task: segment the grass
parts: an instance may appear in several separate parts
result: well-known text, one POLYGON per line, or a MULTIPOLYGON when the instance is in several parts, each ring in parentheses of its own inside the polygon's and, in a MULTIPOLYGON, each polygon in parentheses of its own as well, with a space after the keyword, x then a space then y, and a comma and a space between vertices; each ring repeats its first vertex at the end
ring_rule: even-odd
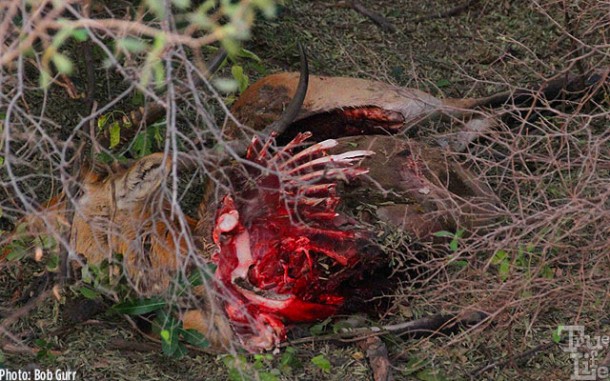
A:
MULTIPOLYGON (((505 238, 499 233, 488 236, 508 252, 503 270, 493 260, 493 246, 467 240, 455 252, 467 265, 447 268, 441 260, 432 264, 439 272, 419 289, 406 286, 393 299, 392 307, 377 322, 384 324, 406 320, 429 313, 475 308, 491 312, 494 319, 479 328, 452 336, 412 340, 390 336, 386 341, 397 380, 525 379, 536 380, 568 379, 573 366, 568 354, 555 344, 529 352, 533 348, 552 341, 552 331, 560 324, 584 324, 590 334, 609 335, 607 277, 608 264, 600 231, 609 230, 607 226, 576 227, 568 215, 547 237, 539 228, 527 234, 507 230, 505 238), (518 247, 532 242, 534 262, 519 259, 518 247), (482 372, 475 372, 489 364, 497 364, 482 372), (588 256, 580 247, 592 246, 588 256)), ((384 15, 399 31, 389 34, 355 11, 337 6, 335 1, 287 1, 276 19, 259 22, 252 32, 253 38, 245 46, 263 59, 263 70, 251 62, 243 63, 251 82, 264 74, 284 70, 298 70, 298 41, 307 45, 313 74, 363 77, 421 89, 442 97, 475 97, 534 83, 567 67, 576 54, 574 42, 552 20, 562 25, 566 16, 558 4, 542 3, 548 14, 529 1, 483 1, 454 17, 413 22, 415 18, 449 9, 455 2, 439 0, 424 2, 382 0, 365 4, 384 15)), ((123 351, 112 348, 111 339, 142 340, 123 319, 106 317, 80 325, 58 338, 52 331, 62 325, 61 305, 52 298, 11 327, 11 332, 27 340, 44 339, 36 345, 60 350, 57 355, 28 355, 5 353, 5 364, 19 368, 34 366, 77 370, 80 380, 159 380, 163 379, 228 380, 237 369, 254 376, 257 371, 282 379, 369 380, 372 376, 364 354, 358 345, 320 342, 295 346, 294 362, 284 363, 282 354, 266 358, 247 357, 241 366, 224 358, 192 353, 181 359, 168 358, 159 353, 123 351)), ((57 124, 57 137, 66 136, 78 118, 78 104, 58 96, 48 96, 48 103, 31 99, 34 115, 46 111, 57 124)), ((534 176, 520 184, 522 195, 535 196, 542 191, 551 200, 567 200, 579 186, 558 171, 551 176, 541 168, 548 185, 541 187, 534 176)), ((0 300, 11 300, 11 292, 38 275, 31 270, 11 269, 0 275, 0 300)), ((521 200, 515 193, 514 183, 497 180, 498 191, 510 207, 519 210, 521 200)), ((557 161, 565 157, 561 140, 537 147, 539 153, 557 153, 557 161)), ((474 150, 481 162, 497 158, 486 145, 499 142, 482 141, 474 150)), ((574 15, 573 28, 585 30, 592 14, 571 9, 574 15)), ((584 66, 609 60, 598 53, 577 61, 584 66)), ((439 125, 418 131, 418 137, 426 140, 439 125)), ((502 175, 493 168, 484 173, 492 181, 502 175)), ((547 209, 542 196, 532 203, 534 208, 547 209)), ((585 35, 584 42, 594 45, 599 35, 585 35)), ((581 134, 581 146, 591 145, 586 133, 581 134)), ((609 153, 601 148, 600 159, 608 162, 609 153)), ((608 180, 608 172, 597 171, 596 176, 608 180)), ((600 131, 593 135, 608 140, 607 133, 600 131)), ((528 172, 523 168, 513 170, 512 176, 528 172)), ((526 139, 522 141, 525 148, 536 146, 526 139)), ((559 118, 554 127, 568 118, 559 118)))

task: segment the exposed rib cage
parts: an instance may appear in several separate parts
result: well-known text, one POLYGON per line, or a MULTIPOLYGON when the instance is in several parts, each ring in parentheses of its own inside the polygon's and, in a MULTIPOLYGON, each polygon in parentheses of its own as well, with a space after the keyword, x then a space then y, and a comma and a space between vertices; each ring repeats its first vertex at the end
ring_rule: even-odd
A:
POLYGON ((272 139, 262 142, 257 138, 253 139, 245 158, 253 164, 249 169, 251 181, 238 184, 234 197, 225 196, 217 214, 213 237, 219 249, 215 259, 218 265, 217 276, 226 287, 228 294, 225 309, 244 345, 253 350, 269 348, 285 337, 285 322, 305 322, 325 318, 337 312, 344 299, 337 291, 343 277, 336 274, 358 263, 360 252, 356 241, 366 234, 358 229, 342 230, 336 226, 336 207, 340 201, 335 189, 337 181, 351 179, 368 171, 353 165, 374 152, 365 150, 351 151, 329 156, 327 150, 338 145, 335 140, 327 140, 313 145, 294 154, 294 150, 310 137, 311 133, 301 133, 286 146, 272 153, 272 139))

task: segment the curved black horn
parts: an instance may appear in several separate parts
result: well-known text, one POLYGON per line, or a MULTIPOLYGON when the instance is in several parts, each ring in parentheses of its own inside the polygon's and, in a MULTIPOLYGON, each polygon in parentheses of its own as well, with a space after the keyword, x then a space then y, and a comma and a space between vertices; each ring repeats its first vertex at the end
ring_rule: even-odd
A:
MULTIPOLYGON (((283 114, 279 119, 263 129, 259 134, 264 141, 274 133, 277 135, 281 135, 295 119, 302 107, 307 92, 309 79, 309 71, 307 58, 305 48, 300 42, 298 45, 300 53, 300 61, 301 67, 299 80, 295 94, 283 114)), ((229 143, 237 156, 244 156, 250 143, 248 140, 244 141, 240 139, 229 143)))
POLYGON ((297 116, 302 107, 307 92, 309 79, 309 71, 307 58, 305 48, 300 42, 298 45, 300 54, 300 65, 301 65, 299 82, 294 96, 285 111, 279 119, 263 129, 260 135, 264 138, 270 137, 273 132, 280 136, 284 132, 297 116))

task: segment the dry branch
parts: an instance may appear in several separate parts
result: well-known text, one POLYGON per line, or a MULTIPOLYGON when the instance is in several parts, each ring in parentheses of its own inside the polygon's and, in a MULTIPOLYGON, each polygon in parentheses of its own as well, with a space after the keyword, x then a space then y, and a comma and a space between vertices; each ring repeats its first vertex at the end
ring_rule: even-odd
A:
POLYGON ((554 347, 558 345, 553 342, 547 342, 538 345, 531 349, 524 352, 508 358, 504 358, 501 360, 494 361, 484 366, 479 367, 470 373, 469 376, 473 379, 477 379, 486 372, 490 370, 495 369, 501 368, 509 364, 523 360, 529 360, 531 357, 554 347))
POLYGON ((459 5, 446 11, 435 13, 431 13, 408 21, 414 24, 429 20, 447 18, 459 15, 461 13, 467 10, 471 7, 477 4, 481 0, 470 0, 465 3, 459 5))
POLYGON ((397 31, 397 29, 392 23, 379 13, 368 9, 363 4, 358 1, 352 0, 354 1, 341 1, 327 7, 345 8, 349 8, 353 9, 359 13, 370 19, 376 24, 381 27, 382 30, 393 33, 397 31))
POLYGON ((458 315, 437 314, 414 320, 396 324, 377 327, 369 327, 344 330, 339 333, 319 336, 314 336, 296 339, 290 341, 281 345, 286 346, 304 343, 337 340, 343 342, 355 342, 364 340, 367 338, 381 336, 387 334, 403 335, 418 337, 429 336, 438 333, 448 333, 460 327, 476 325, 484 321, 489 316, 483 312, 474 312, 464 316, 458 315))

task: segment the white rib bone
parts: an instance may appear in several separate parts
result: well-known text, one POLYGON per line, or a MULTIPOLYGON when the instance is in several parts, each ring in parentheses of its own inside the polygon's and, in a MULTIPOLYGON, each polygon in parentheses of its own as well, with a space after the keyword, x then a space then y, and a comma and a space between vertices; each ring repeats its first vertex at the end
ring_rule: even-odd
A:
POLYGON ((315 171, 296 177, 290 179, 286 184, 297 184, 300 182, 304 182, 311 181, 317 179, 329 178, 340 179, 346 179, 349 177, 355 177, 369 172, 368 169, 360 168, 329 168, 331 169, 326 169, 315 171))
POLYGON ((334 163, 338 165, 351 165, 352 162, 360 160, 365 158, 374 154, 374 151, 360 150, 356 150, 345 152, 340 154, 324 156, 304 163, 294 168, 287 173, 292 174, 308 168, 313 167, 317 165, 329 163, 334 163))
POLYGON ((293 156, 280 165, 279 168, 282 169, 294 162, 296 162, 302 158, 314 153, 322 151, 336 147, 339 143, 333 139, 329 139, 324 141, 323 141, 313 145, 302 151, 293 156))

